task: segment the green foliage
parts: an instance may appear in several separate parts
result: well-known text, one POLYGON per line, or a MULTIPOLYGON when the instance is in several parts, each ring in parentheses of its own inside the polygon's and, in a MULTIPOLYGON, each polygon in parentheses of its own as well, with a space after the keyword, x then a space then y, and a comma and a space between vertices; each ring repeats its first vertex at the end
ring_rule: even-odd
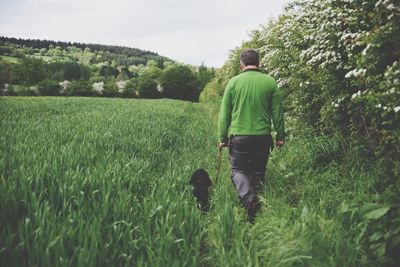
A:
POLYGON ((198 67, 198 70, 196 75, 197 77, 199 89, 200 91, 204 89, 208 82, 214 77, 215 73, 214 69, 209 69, 205 66, 202 63, 202 65, 198 67))
POLYGON ((0 60, 0 86, 2 89, 5 83, 10 83, 12 75, 12 64, 8 63, 7 63, 1 59, 0 60))
POLYGON ((129 71, 127 67, 121 67, 119 71, 119 73, 117 77, 117 80, 127 80, 131 77, 128 76, 130 76, 129 71))
POLYGON ((80 80, 78 81, 71 81, 67 89, 68 95, 73 96, 90 96, 94 95, 92 84, 85 80, 80 80))
POLYGON ((78 80, 82 79, 87 80, 91 77, 91 73, 90 68, 84 65, 80 64, 76 62, 66 61, 68 62, 59 62, 51 63, 47 64, 47 68, 49 72, 49 73, 53 73, 53 78, 59 81, 67 80, 71 81, 72 80, 78 80))
POLYGON ((117 77, 118 73, 119 73, 117 69, 115 67, 107 65, 104 65, 100 68, 99 75, 106 77, 117 77))
POLYGON ((2 94, 12 96, 35 96, 39 95, 39 93, 36 86, 18 85, 14 85, 16 84, 12 85, 5 86, 2 91, 2 94))
POLYGON ((117 89, 116 82, 114 78, 110 78, 105 82, 104 86, 104 90, 103 95, 107 97, 112 97, 116 96, 118 91, 117 89))
POLYGON ((174 65, 165 69, 162 76, 161 81, 161 85, 164 91, 164 96, 168 98, 179 99, 184 100, 197 101, 199 96, 200 91, 198 90, 198 86, 196 77, 192 71, 190 67, 182 65, 174 65))
POLYGON ((207 84, 203 90, 200 95, 200 101, 208 101, 214 99, 216 99, 222 97, 224 90, 224 89, 220 83, 215 79, 211 81, 207 83, 207 84))
POLYGON ((137 86, 137 79, 135 78, 131 78, 126 84, 125 88, 122 94, 123 97, 132 98, 138 97, 137 96, 136 92, 137 86))
MULTIPOLYGON (((229 57, 222 68, 218 70, 215 74, 214 78, 209 82, 207 84, 200 97, 201 100, 205 100, 212 99, 216 97, 222 96, 229 79, 236 75, 240 73, 240 62, 239 58, 240 52, 242 48, 238 47, 230 51, 229 57)), ((247 43, 243 43, 241 47, 246 47, 247 43)))
POLYGON ((145 51, 139 49, 120 46, 111 46, 96 44, 90 44, 65 42, 46 40, 19 39, 3 37, 0 37, 0 42, 10 45, 11 44, 18 48, 19 54, 14 54, 16 50, 12 49, 11 51, 6 49, 0 50, 0 55, 2 51, 7 52, 11 55, 19 57, 19 55, 27 54, 31 54, 34 52, 41 56, 45 55, 58 61, 63 61, 67 57, 69 61, 71 58, 83 64, 95 64, 107 62, 110 65, 113 61, 118 66, 125 66, 145 64, 150 60, 155 60, 160 68, 162 66, 164 61, 170 61, 170 60, 153 52, 145 51))
POLYGON ((143 72, 137 79, 137 89, 138 93, 141 98, 156 98, 159 96, 159 92, 157 90, 157 83, 153 76, 151 72, 143 72))
MULTIPOLYGON (((0 60, 4 61, 8 63, 18 63, 21 61, 18 58, 9 56, 0 56, 0 60)), ((2 54, 1 51, 0 54, 2 54)))
POLYGON ((20 64, 13 64, 13 70, 11 80, 14 84, 15 83, 30 85, 34 85, 41 81, 45 79, 47 75, 46 65, 42 60, 28 57, 24 57, 20 64))
MULTIPOLYGON (((214 75, 214 71, 202 65, 198 68, 188 66, 177 79, 176 86, 184 86, 185 88, 174 88, 164 95, 161 83, 161 77, 165 68, 175 68, 175 62, 161 56, 146 51, 143 55, 134 49, 96 45, 73 44, 69 43, 34 40, 28 40, 0 37, 0 50, 8 55, 0 55, 9 62, 12 58, 16 63, 26 59, 42 59, 44 74, 36 73, 22 65, 4 65, 0 78, 10 84, 20 84, 33 85, 45 79, 54 80, 59 82, 85 80, 90 80, 92 86, 96 87, 94 96, 101 96, 112 97, 116 96, 129 97, 137 97, 141 90, 140 96, 144 98, 157 98, 162 96, 194 101, 198 100, 199 95, 204 86, 214 75), (121 87, 120 81, 127 81, 131 78, 137 78, 144 74, 134 88, 128 89, 121 87), (37 80, 26 80, 27 72, 31 73, 30 77, 37 80)), ((66 95, 64 88, 61 94, 66 95)))
POLYGON ((61 87, 57 81, 51 80, 44 80, 38 84, 38 90, 41 96, 54 96, 59 95, 59 93, 61 89, 61 87))

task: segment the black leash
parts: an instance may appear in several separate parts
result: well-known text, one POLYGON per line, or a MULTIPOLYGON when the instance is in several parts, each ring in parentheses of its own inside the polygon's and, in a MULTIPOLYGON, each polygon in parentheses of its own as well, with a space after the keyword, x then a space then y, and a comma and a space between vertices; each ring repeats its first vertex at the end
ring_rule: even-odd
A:
POLYGON ((221 163, 222 151, 222 147, 219 147, 218 159, 217 164, 217 170, 216 175, 215 186, 218 182, 219 175, 220 173, 221 163))

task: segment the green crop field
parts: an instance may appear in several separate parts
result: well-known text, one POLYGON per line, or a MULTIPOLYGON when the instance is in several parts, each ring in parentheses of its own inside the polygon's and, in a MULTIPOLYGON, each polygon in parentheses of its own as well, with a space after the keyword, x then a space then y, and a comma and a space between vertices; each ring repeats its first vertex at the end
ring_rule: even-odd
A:
POLYGON ((21 60, 15 57, 0 55, 0 59, 1 59, 7 62, 12 63, 19 63, 20 61, 21 60))
POLYGON ((325 160, 324 156, 337 148, 335 143, 322 137, 310 140, 292 138, 281 151, 273 152, 268 167, 268 182, 261 196, 263 208, 254 225, 247 223, 230 181, 227 151, 224 151, 220 179, 213 193, 212 211, 205 216, 197 208, 187 183, 195 168, 206 168, 214 179, 217 164, 216 129, 218 105, 168 100, 150 100, 44 97, 1 97, 0 105, 0 266, 7 266, 354 266, 386 263, 379 253, 380 228, 377 223, 391 207, 370 203, 369 210, 359 213, 363 221, 356 221, 357 207, 379 200, 373 189, 377 178, 371 173, 338 170, 338 166, 325 160), (369 253, 366 233, 376 228, 375 237, 378 254, 369 253), (346 206, 347 200, 358 200, 346 206))

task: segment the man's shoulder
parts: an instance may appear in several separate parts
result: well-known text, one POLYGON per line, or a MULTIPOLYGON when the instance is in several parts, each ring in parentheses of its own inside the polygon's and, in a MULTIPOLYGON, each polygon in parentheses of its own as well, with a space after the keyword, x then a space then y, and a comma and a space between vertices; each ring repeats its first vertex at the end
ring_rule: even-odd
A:
POLYGON ((240 74, 239 72, 239 74, 234 76, 228 80, 227 86, 229 87, 229 86, 234 84, 236 80, 238 80, 240 77, 241 72, 240 74))
POLYGON ((254 79, 254 78, 262 80, 267 81, 270 83, 276 83, 276 79, 270 75, 265 71, 261 69, 256 70, 244 71, 233 77, 232 79, 235 78, 235 80, 238 79, 254 79))

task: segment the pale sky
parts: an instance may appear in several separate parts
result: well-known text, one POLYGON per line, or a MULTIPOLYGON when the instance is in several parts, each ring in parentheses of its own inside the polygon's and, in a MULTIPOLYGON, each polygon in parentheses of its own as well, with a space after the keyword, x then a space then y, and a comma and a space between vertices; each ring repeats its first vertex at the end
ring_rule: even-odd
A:
POLYGON ((163 0, 115 0, 111 1, 97 0, 0 0, 0 35, 9 37, 52 40, 127 46, 151 51, 180 62, 199 66, 203 61, 206 66, 221 67, 227 58, 230 50, 240 45, 242 41, 248 39, 248 32, 267 22, 269 18, 276 17, 282 13, 283 7, 291 0, 163 0))

